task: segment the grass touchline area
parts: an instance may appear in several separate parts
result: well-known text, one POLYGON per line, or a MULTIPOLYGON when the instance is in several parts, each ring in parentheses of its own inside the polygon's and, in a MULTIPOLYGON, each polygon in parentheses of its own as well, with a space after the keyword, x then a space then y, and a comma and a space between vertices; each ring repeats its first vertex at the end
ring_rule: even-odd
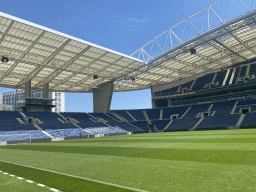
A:
POLYGON ((160 192, 178 191, 256 191, 256 129, 220 130, 216 131, 152 133, 117 136, 101 138, 97 138, 40 143, 21 145, 13 145, 0 147, 0 170, 14 174, 55 188, 64 191, 81 192, 86 190, 91 191, 162 191, 160 192))

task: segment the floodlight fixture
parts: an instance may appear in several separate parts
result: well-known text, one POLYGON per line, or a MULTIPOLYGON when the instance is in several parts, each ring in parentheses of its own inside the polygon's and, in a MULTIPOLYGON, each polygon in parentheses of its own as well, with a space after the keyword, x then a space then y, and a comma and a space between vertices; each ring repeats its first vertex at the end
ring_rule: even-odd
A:
POLYGON ((196 54, 196 49, 195 48, 191 48, 190 51, 191 55, 196 54))
POLYGON ((95 75, 94 74, 93 79, 98 79, 98 77, 99 76, 95 75))
POLYGON ((10 60, 6 57, 2 57, 1 60, 2 62, 6 63, 10 60))

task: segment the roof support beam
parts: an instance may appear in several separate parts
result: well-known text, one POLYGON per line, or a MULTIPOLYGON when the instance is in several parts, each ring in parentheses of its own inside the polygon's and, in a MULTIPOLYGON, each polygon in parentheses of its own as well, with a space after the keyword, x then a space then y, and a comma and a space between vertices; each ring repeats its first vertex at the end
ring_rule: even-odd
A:
POLYGON ((14 64, 9 68, 5 74, 5 75, 0 78, 0 82, 9 75, 12 71, 20 62, 29 52, 40 39, 45 33, 45 31, 42 31, 41 33, 36 39, 27 49, 14 64))
POLYGON ((1 39, 0 38, 0 43, 1 45, 3 41, 6 36, 10 30, 14 23, 14 21, 13 19, 4 33, 3 32, 1 39))
MULTIPOLYGON (((83 71, 88 67, 94 63, 99 60, 106 55, 107 55, 108 52, 105 52, 105 53, 101 55, 92 61, 87 65, 80 69, 79 71, 83 71)), ((73 74, 61 81, 61 83, 54 85, 53 88, 55 88, 62 84, 66 83, 67 81, 76 75, 76 73, 73 73, 73 74)), ((91 77, 86 77, 79 81, 80 82, 79 84, 83 83, 85 80, 85 79, 87 80, 93 76, 93 74, 89 74, 86 76, 90 76, 91 77)), ((78 84, 77 82, 76 84, 78 84)))
POLYGON ((223 47, 234 55, 235 55, 244 60, 245 61, 249 61, 244 57, 235 52, 225 45, 216 39, 212 40, 214 41, 223 47))
POLYGON ((60 47, 53 52, 47 60, 46 60, 40 65, 36 68, 25 78, 18 83, 17 87, 19 87, 19 86, 24 84, 26 82, 33 79, 45 66, 46 65, 63 49, 71 40, 72 39, 67 39, 60 47))
POLYGON ((243 41, 236 35, 232 32, 230 32, 228 33, 232 36, 240 43, 249 50, 253 53, 256 54, 256 51, 249 46, 248 44, 243 41))
POLYGON ((69 66, 82 55, 91 48, 91 46, 87 46, 86 48, 81 51, 75 56, 72 58, 65 64, 60 68, 56 70, 51 74, 48 77, 47 76, 45 80, 40 82, 36 85, 35 84, 36 89, 38 87, 40 87, 46 83, 50 82, 52 80, 57 76, 64 70, 62 69, 66 69, 69 66))

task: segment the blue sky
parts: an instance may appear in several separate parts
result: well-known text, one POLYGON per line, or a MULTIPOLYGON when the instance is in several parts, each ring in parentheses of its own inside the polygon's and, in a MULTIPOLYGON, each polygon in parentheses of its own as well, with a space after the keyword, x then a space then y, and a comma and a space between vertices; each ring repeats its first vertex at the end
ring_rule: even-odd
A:
MULTIPOLYGON (((102 46, 125 54, 130 55, 153 38, 185 18, 212 2, 212 0, 161 0, 157 1, 147 0, 50 0, 0 0, 0 11, 32 22, 73 36, 102 46)), ((111 109, 131 109, 152 108, 150 89, 145 90, 119 93, 113 93, 111 109)), ((93 101, 91 93, 66 93, 66 111, 83 112, 93 112, 93 101)), ((0 94, 11 90, 6 88, 0 88, 0 94)), ((249 6, 252 0, 243 0, 249 6)), ((237 12, 237 8, 233 7, 231 12, 237 12)), ((231 0, 235 2, 240 0, 231 0)))

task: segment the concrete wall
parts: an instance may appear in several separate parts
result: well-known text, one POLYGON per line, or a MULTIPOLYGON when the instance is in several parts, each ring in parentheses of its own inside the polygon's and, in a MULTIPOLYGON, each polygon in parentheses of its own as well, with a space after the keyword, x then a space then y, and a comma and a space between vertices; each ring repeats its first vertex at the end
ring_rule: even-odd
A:
POLYGON ((93 102, 94 112, 100 112, 105 113, 110 111, 110 107, 112 99, 114 83, 115 82, 111 81, 101 85, 99 88, 94 88, 93 91, 93 102))

